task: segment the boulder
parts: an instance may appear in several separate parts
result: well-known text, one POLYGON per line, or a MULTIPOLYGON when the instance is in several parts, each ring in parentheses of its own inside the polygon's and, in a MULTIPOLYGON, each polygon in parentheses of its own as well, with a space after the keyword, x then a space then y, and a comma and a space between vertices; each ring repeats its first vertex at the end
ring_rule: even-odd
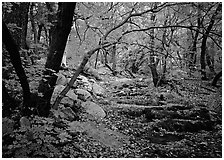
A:
POLYGON ((82 103, 83 110, 84 108, 85 112, 92 116, 93 118, 99 120, 105 117, 106 115, 106 114, 102 108, 100 106, 93 102, 89 101, 85 102, 82 103))
POLYGON ((65 87, 66 86, 60 85, 56 85, 53 92, 50 103, 53 104, 57 97, 65 87))
POLYGON ((67 107, 63 109, 62 108, 61 112, 64 113, 64 117, 61 117, 66 119, 68 119, 66 120, 72 121, 76 119, 77 119, 78 116, 77 115, 70 107, 67 107))
MULTIPOLYGON (((74 92, 73 90, 69 90, 66 95, 67 96, 63 97, 65 98, 62 103, 65 104, 66 102, 66 101, 70 104, 72 103, 71 100, 74 101, 76 101, 78 97, 74 92), (70 98, 72 100, 67 99, 70 98), (66 98, 64 97, 68 97, 69 98, 66 98)), ((51 99, 51 101, 50 101, 52 105, 54 103, 57 97, 62 91, 65 87, 66 86, 60 85, 56 85, 53 93, 51 99)))
POLYGON ((104 96, 105 95, 105 91, 101 86, 96 83, 95 82, 92 86, 92 89, 93 93, 94 93, 99 96, 104 96))
POLYGON ((89 81, 88 78, 87 78, 84 76, 80 75, 77 79, 77 84, 80 85, 86 89, 86 90, 91 91, 92 91, 92 85, 89 81))
POLYGON ((70 89, 67 93, 66 96, 67 97, 68 97, 74 101, 76 101, 78 97, 74 92, 74 91, 70 89))
POLYGON ((57 85, 64 85, 65 86, 68 82, 67 78, 62 74, 59 74, 56 82, 57 85))
POLYGON ((79 99, 84 100, 82 101, 92 100, 92 98, 91 94, 87 91, 83 89, 76 89, 75 92, 78 96, 79 99))
POLYGON ((67 97, 63 97, 61 101, 61 104, 65 104, 71 106, 73 106, 74 102, 71 98, 67 97))

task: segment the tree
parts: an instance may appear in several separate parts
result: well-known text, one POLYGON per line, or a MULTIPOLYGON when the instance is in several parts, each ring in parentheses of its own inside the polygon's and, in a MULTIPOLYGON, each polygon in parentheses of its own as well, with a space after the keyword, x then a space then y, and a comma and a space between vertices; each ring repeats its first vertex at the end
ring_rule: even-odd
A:
POLYGON ((20 47, 25 48, 26 44, 27 28, 28 19, 28 15, 30 3, 28 2, 19 3, 11 2, 6 3, 8 4, 10 3, 11 9, 7 8, 3 10, 4 14, 3 15, 3 20, 4 20, 6 24, 11 24, 15 30, 13 33, 13 36, 15 40, 18 47, 20 47))
POLYGON ((9 31, 5 23, 3 21, 2 24, 2 37, 3 43, 4 43, 7 50, 9 52, 10 58, 11 61, 19 78, 21 86, 22 86, 23 92, 23 106, 22 111, 24 115, 30 114, 29 113, 29 108, 28 108, 30 104, 30 90, 26 75, 24 70, 22 66, 20 55, 18 48, 9 31))
POLYGON ((45 102, 44 106, 42 106, 38 109, 41 116, 48 116, 50 109, 50 100, 53 92, 57 77, 54 73, 56 73, 59 71, 67 40, 69 34, 71 29, 74 11, 76 4, 77 3, 59 3, 58 5, 57 22, 53 30, 51 43, 45 66, 46 70, 44 72, 45 77, 40 83, 39 88, 39 92, 43 94, 43 98, 45 102))
POLYGON ((206 29, 206 30, 202 37, 201 52, 200 63, 201 61, 201 70, 202 80, 207 80, 206 71, 205 72, 206 66, 205 59, 206 51, 206 47, 207 39, 212 28, 215 22, 216 17, 219 12, 221 11, 222 7, 221 3, 218 3, 218 5, 215 11, 212 16, 208 26, 206 29))
POLYGON ((222 71, 221 71, 217 74, 216 75, 213 80, 212 82, 212 86, 217 86, 217 83, 219 79, 222 75, 222 71))

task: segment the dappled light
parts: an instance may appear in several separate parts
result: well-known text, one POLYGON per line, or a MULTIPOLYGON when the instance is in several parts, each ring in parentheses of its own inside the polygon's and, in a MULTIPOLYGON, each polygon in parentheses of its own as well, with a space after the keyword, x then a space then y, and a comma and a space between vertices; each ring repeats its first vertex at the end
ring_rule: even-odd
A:
POLYGON ((222 2, 76 2, 2 2, 2 125, 2 158, 222 158, 222 2))

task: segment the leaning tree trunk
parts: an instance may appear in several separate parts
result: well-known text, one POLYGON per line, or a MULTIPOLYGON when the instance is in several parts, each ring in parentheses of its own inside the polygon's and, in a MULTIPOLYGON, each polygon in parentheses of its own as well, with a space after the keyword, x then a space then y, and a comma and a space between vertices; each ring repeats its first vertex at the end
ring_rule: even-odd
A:
POLYGON ((28 108, 30 101, 30 90, 26 75, 23 67, 22 66, 20 55, 18 48, 9 31, 5 23, 3 21, 2 24, 2 37, 3 43, 4 43, 6 48, 9 53, 11 62, 12 62, 13 66, 15 69, 17 75, 18 75, 20 82, 21 85, 23 90, 23 112, 24 114, 28 113, 28 108))
POLYGON ((222 75, 222 71, 220 71, 214 78, 212 82, 212 86, 217 86, 217 83, 219 79, 222 75))
POLYGON ((208 36, 215 22, 216 15, 217 15, 220 10, 221 12, 222 6, 220 2, 218 5, 218 6, 215 11, 211 18, 211 19, 207 28, 205 34, 203 34, 202 40, 201 51, 201 55, 200 59, 201 63, 201 70, 202 80, 207 80, 206 71, 205 72, 206 66, 205 60, 206 50, 206 44, 208 36))
POLYGON ((50 47, 45 66, 44 77, 46 78, 40 81, 39 89, 39 92, 43 93, 44 97, 43 96, 44 101, 43 106, 37 109, 40 115, 41 116, 48 116, 50 109, 50 101, 54 88, 57 78, 57 76, 53 74, 52 70, 53 71, 57 73, 59 71, 67 40, 68 36, 70 32, 73 18, 74 11, 76 4, 77 3, 70 3, 66 2, 68 3, 59 3, 58 13, 57 18, 57 23, 53 31, 51 44, 50 47))

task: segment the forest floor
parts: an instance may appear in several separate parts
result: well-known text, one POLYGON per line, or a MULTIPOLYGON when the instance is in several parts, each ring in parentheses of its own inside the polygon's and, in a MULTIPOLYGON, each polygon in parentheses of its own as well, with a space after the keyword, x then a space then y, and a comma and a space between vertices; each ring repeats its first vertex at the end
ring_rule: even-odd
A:
MULTIPOLYGON (((79 125, 80 132, 71 132, 64 128, 62 124, 57 124, 55 128, 51 128, 53 123, 48 119, 34 118, 31 122, 41 120, 45 127, 44 130, 35 129, 34 132, 47 137, 39 137, 43 142, 39 142, 36 138, 37 145, 33 143, 34 139, 28 139, 29 132, 25 134, 25 141, 23 141, 21 128, 14 136, 18 140, 15 142, 9 141, 7 136, 3 138, 3 157, 83 157, 126 158, 124 157, 134 158, 141 158, 146 157, 151 158, 155 157, 184 158, 191 158, 189 157, 200 158, 204 157, 211 158, 222 158, 222 87, 217 88, 209 85, 207 81, 203 81, 196 79, 172 79, 168 84, 161 87, 155 88, 152 83, 151 79, 143 76, 133 79, 120 76, 116 78, 110 74, 101 74, 103 80, 96 82, 106 90, 105 95, 94 100, 97 104, 101 106, 106 113, 106 117, 99 121, 89 121, 84 119, 78 124, 78 121, 71 122, 73 125, 79 125), (61 131, 57 137, 63 137, 65 142, 52 145, 57 131, 61 131), (29 150, 29 154, 25 154, 21 148, 25 147, 32 145, 29 150), (53 153, 49 155, 48 151, 44 151, 44 141, 46 141, 47 147, 53 153), (84 127, 80 124, 84 121, 84 127), (39 144, 43 147, 38 149, 39 144), (54 129, 54 134, 50 132, 54 129), (46 123, 50 124, 47 127, 46 123), (22 137, 18 138, 19 134, 22 137), (46 125, 48 130, 46 132, 46 125), (34 149, 31 151, 32 146, 34 149)), ((37 73, 40 73, 40 66, 32 66, 28 73, 29 79, 32 83, 31 86, 32 92, 37 91, 37 85, 40 79, 37 73)), ((21 93, 19 93, 19 87, 10 85, 16 83, 11 83, 17 78, 14 78, 8 83, 8 87, 21 97, 21 93)), ((7 118, 15 121, 15 114, 7 118)))

